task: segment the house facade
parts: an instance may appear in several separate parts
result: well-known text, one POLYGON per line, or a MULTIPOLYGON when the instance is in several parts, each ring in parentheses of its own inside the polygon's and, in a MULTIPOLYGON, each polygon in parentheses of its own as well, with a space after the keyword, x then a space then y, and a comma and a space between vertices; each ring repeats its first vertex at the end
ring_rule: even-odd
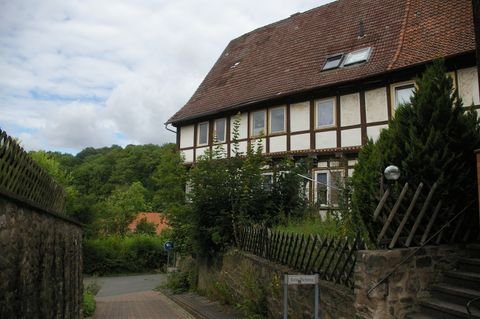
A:
MULTIPOLYGON (((231 41, 191 98, 167 123, 176 127, 178 148, 184 156, 186 164, 192 164, 208 150, 220 146, 225 150, 225 156, 233 156, 234 122, 238 123, 237 143, 240 152, 245 152, 250 143, 261 143, 264 155, 273 159, 287 156, 298 159, 307 157, 315 163, 310 176, 310 197, 315 200, 317 185, 325 184, 333 186, 341 176, 351 176, 359 150, 369 138, 376 139, 394 115, 398 105, 408 101, 415 88, 414 80, 433 60, 442 58, 465 106, 480 108, 478 73, 475 57, 475 38, 471 0, 339 0, 257 29, 231 41)), ((328 187, 325 204, 335 204, 334 187, 328 187)))

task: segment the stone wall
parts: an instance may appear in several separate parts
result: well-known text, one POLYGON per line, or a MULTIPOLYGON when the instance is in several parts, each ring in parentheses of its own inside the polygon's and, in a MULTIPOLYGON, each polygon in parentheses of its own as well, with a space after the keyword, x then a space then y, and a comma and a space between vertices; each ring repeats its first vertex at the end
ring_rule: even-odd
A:
POLYGON ((82 231, 79 225, 65 218, 24 203, 20 200, 15 200, 0 193, 0 318, 81 318, 82 286, 82 231))
POLYGON ((358 251, 354 277, 355 283, 355 306, 357 318, 402 318, 415 309, 417 300, 429 296, 428 288, 432 284, 441 280, 443 271, 452 269, 463 252, 456 244, 449 246, 428 246, 421 249, 392 275, 386 284, 382 284, 367 297, 367 291, 388 274, 398 263, 412 252, 413 248, 406 249, 358 251))
MULTIPOLYGON (((253 255, 237 251, 232 251, 219 260, 199 263, 198 291, 204 294, 219 298, 225 298, 224 301, 239 304, 243 307, 259 308, 270 318, 283 318, 283 273, 290 272, 288 268, 268 261, 253 255), (248 300, 255 300, 258 304, 252 305, 248 300)), ((344 319, 355 318, 354 300, 353 291, 345 287, 321 280, 320 285, 320 310, 322 319, 344 319)), ((313 318, 314 298, 314 286, 302 286, 292 285, 288 287, 289 311, 289 319, 313 318)))

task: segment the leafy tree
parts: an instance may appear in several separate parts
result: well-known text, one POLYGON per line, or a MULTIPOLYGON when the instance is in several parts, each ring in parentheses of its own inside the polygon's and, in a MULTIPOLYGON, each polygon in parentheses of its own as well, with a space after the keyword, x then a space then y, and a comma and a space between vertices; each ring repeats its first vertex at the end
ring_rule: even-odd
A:
POLYGON ((135 233, 151 235, 155 235, 156 233, 156 226, 154 223, 150 222, 148 222, 146 218, 142 218, 138 223, 136 226, 135 233))
MULTIPOLYGON (((442 200, 448 206, 456 205, 457 209, 476 199, 475 184, 474 150, 480 146, 480 131, 479 121, 474 111, 465 109, 457 93, 453 88, 452 79, 446 75, 444 67, 440 61, 430 66, 416 83, 417 88, 410 102, 396 109, 395 117, 390 123, 389 128, 383 131, 375 144, 370 140, 360 153, 353 179, 354 192, 353 197, 353 206, 365 223, 370 234, 377 232, 371 216, 378 201, 378 194, 384 168, 392 163, 401 169, 400 185, 406 182, 416 186, 422 181, 429 189, 436 181, 441 192, 434 201, 442 200)), ((438 219, 445 222, 449 216, 443 215, 438 219)))
POLYGON ((186 169, 183 163, 183 159, 180 153, 176 150, 176 146, 173 144, 169 144, 162 147, 159 155, 160 161, 151 177, 152 183, 155 190, 153 197, 153 206, 155 210, 166 211, 172 206, 185 204, 185 187, 187 174, 186 169))
POLYGON ((133 220, 138 212, 148 210, 150 210, 150 205, 146 202, 145 197, 146 190, 140 182, 135 182, 126 189, 115 189, 112 193, 104 202, 99 205, 100 212, 100 216, 98 224, 101 233, 106 234, 118 234, 124 236, 127 232, 128 226, 133 220))
POLYGON ((59 161, 54 158, 54 156, 44 151, 33 151, 29 153, 29 154, 35 162, 39 164, 43 168, 54 178, 54 180, 64 188, 66 196, 66 214, 72 217, 76 217, 73 212, 73 208, 77 199, 78 193, 77 189, 72 185, 72 178, 71 174, 60 165, 59 161))

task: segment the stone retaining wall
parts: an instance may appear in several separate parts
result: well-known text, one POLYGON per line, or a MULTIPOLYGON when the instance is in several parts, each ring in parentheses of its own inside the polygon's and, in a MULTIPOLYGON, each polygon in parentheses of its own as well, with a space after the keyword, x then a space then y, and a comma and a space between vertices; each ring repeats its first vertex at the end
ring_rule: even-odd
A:
POLYGON ((367 297, 367 291, 383 278, 404 258, 412 252, 413 248, 405 249, 358 251, 354 277, 355 283, 355 306, 357 318, 403 318, 415 309, 418 299, 429 296, 428 288, 433 284, 441 280, 443 271, 453 269, 459 257, 465 253, 457 244, 450 246, 428 246, 421 249, 392 275, 386 284, 382 284, 371 293, 370 297, 367 297))
POLYGON ((0 194, 0 318, 81 318, 82 290, 82 231, 79 225, 55 215, 0 194))
MULTIPOLYGON (((252 299, 259 301, 258 307, 265 307, 265 312, 269 318, 283 318, 283 276, 285 272, 290 272, 288 268, 268 261, 256 256, 237 251, 232 251, 219 260, 212 262, 203 261, 199 263, 199 271, 198 290, 208 295, 215 291, 222 290, 218 293, 226 295, 235 303, 242 304, 245 300, 252 299)), ((321 280, 320 287, 320 307, 322 319, 346 319, 355 318, 354 300, 353 291, 345 287, 321 280)), ((313 318, 314 298, 314 286, 301 286, 293 285, 288 287, 289 313, 289 319, 313 318)))

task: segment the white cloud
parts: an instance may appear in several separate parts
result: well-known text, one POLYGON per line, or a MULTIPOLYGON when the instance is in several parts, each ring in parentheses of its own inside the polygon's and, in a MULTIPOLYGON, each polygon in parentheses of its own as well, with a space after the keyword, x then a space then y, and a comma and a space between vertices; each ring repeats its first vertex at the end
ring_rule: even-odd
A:
POLYGON ((105 0, 64 1, 46 0, 18 0, 14 1, 0 1, 0 126, 7 129, 10 134, 20 136, 27 149, 42 148, 52 150, 79 150, 88 146, 100 147, 112 144, 173 142, 176 136, 164 129, 163 123, 187 101, 230 40, 263 25, 285 18, 298 11, 303 11, 323 4, 327 0, 307 1, 268 0, 253 2, 244 1, 194 0, 162 1, 147 0, 131 1, 105 0))

